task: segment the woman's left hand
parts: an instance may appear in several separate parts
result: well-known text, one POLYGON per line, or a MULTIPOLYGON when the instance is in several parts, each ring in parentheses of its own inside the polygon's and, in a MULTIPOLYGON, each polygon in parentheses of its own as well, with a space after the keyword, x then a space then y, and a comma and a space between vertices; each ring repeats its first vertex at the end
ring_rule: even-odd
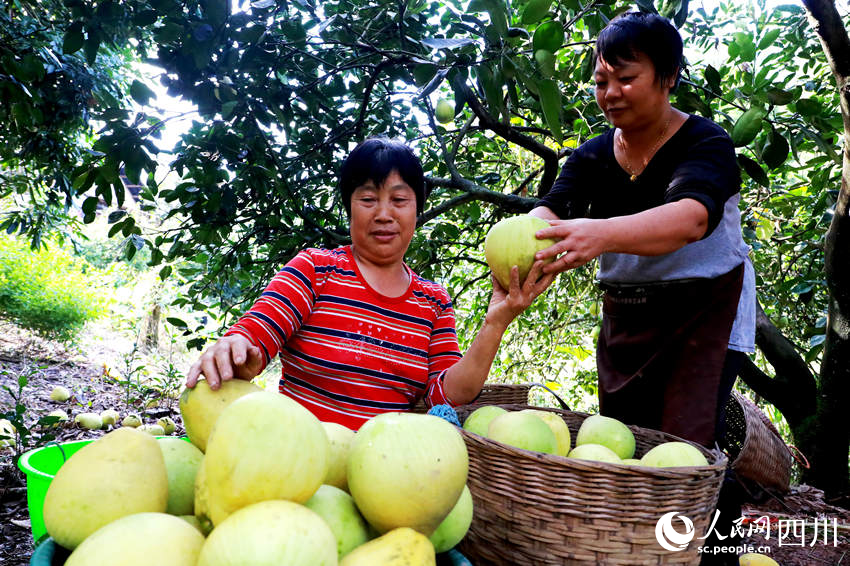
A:
POLYGON ((494 276, 492 277, 493 291, 486 317, 487 321, 506 328, 514 318, 528 308, 531 304, 554 280, 556 273, 544 273, 542 261, 535 261, 524 282, 520 286, 518 269, 515 265, 510 272, 510 289, 506 290, 498 282, 494 276))
POLYGON ((536 236, 540 239, 548 238, 561 239, 553 245, 538 252, 535 257, 538 261, 556 257, 555 261, 547 264, 543 268, 543 274, 557 274, 584 265, 606 251, 606 239, 604 234, 605 220, 601 219, 578 218, 567 220, 548 220, 551 226, 537 231, 536 236))

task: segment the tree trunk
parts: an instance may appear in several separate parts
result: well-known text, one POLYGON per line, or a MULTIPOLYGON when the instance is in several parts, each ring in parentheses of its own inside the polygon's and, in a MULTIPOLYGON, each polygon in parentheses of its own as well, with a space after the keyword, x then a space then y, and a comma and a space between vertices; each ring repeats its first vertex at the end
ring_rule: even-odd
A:
POLYGON ((156 351, 158 347, 159 328, 159 324, 161 316, 161 306, 156 303, 145 319, 139 341, 141 351, 148 352, 156 351))
POLYGON ((803 479, 833 495, 847 491, 850 486, 848 471, 848 453, 850 449, 850 427, 847 423, 846 411, 850 404, 850 218, 847 213, 850 202, 850 77, 850 39, 833 2, 828 0, 804 0, 810 23, 819 36, 839 90, 844 136, 841 185, 832 221, 826 234, 825 247, 825 271, 830 298, 825 345, 818 389, 816 418, 813 423, 812 437, 813 447, 810 458, 816 463, 803 479))

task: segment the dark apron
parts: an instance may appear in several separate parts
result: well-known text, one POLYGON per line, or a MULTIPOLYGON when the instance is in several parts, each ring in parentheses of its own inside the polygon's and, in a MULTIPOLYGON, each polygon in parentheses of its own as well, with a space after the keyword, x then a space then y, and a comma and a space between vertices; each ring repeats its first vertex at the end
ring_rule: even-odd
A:
POLYGON ((721 375, 741 290, 744 270, 743 264, 718 278, 631 285, 600 284, 605 291, 603 306, 603 322, 597 346, 600 412, 629 424, 663 431, 710 447, 714 445, 721 375))

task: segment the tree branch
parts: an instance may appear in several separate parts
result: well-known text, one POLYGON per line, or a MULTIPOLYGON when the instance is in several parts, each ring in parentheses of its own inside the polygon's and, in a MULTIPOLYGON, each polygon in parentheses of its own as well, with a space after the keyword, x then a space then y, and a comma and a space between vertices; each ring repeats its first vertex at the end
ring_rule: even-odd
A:
POLYGON ((429 209, 419 216, 416 225, 422 225, 448 211, 470 201, 477 200, 494 204, 510 212, 523 213, 530 211, 539 200, 535 198, 524 197, 492 191, 484 187, 475 184, 465 179, 456 180, 426 176, 426 183, 435 186, 459 189, 464 192, 439 205, 429 209))

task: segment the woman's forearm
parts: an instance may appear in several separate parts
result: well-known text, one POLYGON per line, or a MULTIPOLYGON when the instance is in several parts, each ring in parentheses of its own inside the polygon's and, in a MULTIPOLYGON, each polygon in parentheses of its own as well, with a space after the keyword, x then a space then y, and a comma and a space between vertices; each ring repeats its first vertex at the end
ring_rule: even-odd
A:
POLYGON ((602 227, 607 243, 605 252, 622 253, 646 256, 660 255, 672 252, 703 237, 708 226, 708 213, 704 205, 693 199, 684 199, 676 202, 666 204, 632 215, 609 218, 603 221, 602 227))
POLYGON ((485 319, 476 337, 464 356, 446 372, 443 385, 444 391, 450 400, 457 405, 469 403, 477 396, 487 378, 507 325, 492 322, 485 319))

